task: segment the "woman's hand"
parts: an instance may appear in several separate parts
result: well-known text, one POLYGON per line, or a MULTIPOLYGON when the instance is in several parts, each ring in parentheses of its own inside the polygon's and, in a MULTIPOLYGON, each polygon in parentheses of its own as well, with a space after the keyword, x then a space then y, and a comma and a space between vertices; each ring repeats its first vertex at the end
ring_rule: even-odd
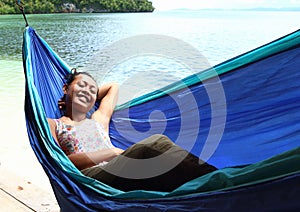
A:
POLYGON ((110 149, 115 153, 115 156, 117 156, 123 153, 125 151, 123 149, 117 148, 115 147, 110 149))
POLYGON ((111 160, 125 151, 119 148, 114 147, 112 148, 99 150, 94 152, 80 153, 72 154, 68 156, 69 158, 73 163, 79 170, 83 170, 83 169, 91 167, 100 163, 104 161, 108 161, 107 162, 111 160))

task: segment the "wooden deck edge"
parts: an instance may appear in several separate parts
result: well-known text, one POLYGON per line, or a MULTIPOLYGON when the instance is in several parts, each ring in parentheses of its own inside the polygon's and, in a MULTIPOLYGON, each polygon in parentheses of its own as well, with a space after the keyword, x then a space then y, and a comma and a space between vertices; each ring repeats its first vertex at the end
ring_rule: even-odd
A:
POLYGON ((44 189, 27 180, 20 177, 13 173, 8 170, 4 170, 1 167, 0 182, 0 211, 27 211, 50 212, 56 212, 60 211, 59 205, 58 205, 52 190, 50 191, 44 189))

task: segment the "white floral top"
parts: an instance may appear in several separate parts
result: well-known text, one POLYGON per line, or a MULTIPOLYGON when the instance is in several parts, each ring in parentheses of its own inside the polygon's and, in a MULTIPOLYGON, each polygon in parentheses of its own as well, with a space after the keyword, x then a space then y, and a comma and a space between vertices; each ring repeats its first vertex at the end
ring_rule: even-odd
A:
POLYGON ((56 123, 56 133, 59 144, 66 155, 74 154, 82 152, 89 152, 98 150, 103 149, 112 148, 113 146, 111 142, 109 137, 100 124, 96 121, 91 119, 87 119, 83 121, 78 125, 72 126, 74 125, 68 125, 64 123, 61 119, 55 119, 56 123))

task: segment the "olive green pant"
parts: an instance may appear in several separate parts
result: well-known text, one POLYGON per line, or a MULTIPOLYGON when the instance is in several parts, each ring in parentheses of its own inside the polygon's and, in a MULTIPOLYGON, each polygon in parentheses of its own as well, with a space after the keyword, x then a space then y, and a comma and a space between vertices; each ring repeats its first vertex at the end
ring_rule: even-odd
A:
POLYGON ((169 192, 175 189, 181 185, 191 180, 216 170, 214 166, 208 164, 175 144, 167 137, 163 135, 155 135, 133 145, 121 154, 103 166, 96 166, 82 170, 82 174, 98 180, 106 184, 123 191, 138 190, 165 191, 169 192))

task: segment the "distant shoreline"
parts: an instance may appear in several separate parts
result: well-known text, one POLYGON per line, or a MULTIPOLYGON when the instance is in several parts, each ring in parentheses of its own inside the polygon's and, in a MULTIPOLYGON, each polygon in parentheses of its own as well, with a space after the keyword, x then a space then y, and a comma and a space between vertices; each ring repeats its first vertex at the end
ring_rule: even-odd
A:
MULTIPOLYGON (((238 11, 242 11, 246 12, 250 11, 265 12, 300 12, 300 8, 259 8, 239 9, 226 9, 216 8, 208 9, 210 8, 204 9, 188 9, 183 8, 179 9, 163 10, 141 11, 95 11, 91 12, 87 11, 81 11, 75 12, 77 11, 67 12, 62 12, 64 11, 56 12, 34 13, 26 13, 26 9, 25 12, 27 15, 32 14, 101 14, 120 13, 143 13, 172 12, 192 12, 211 11, 238 11)), ((3 14, 0 13, 0 17, 2 15, 19 15, 22 13, 20 12, 17 13, 3 14)))
MULTIPOLYGON (((193 12, 210 11, 214 11, 218 12, 218 11, 222 12, 229 11, 235 12, 236 11, 253 12, 257 11, 258 12, 300 12, 300 8, 286 8, 282 9, 270 8, 255 8, 251 9, 183 9, 163 10, 143 11, 111 11, 83 12, 62 12, 42 13, 28 13, 25 15, 44 14, 99 14, 126 13, 154 13, 173 12, 193 12)), ((3 15, 19 15, 22 13, 18 12, 20 13, 4 14, 0 14, 0 16, 3 15)))
MULTIPOLYGON (((37 15, 41 14, 39 15, 46 14, 101 14, 118 13, 152 13, 155 11, 139 11, 133 12, 135 11, 131 12, 133 11, 130 12, 126 11, 107 11, 91 12, 57 12, 41 13, 26 13, 26 11, 24 11, 26 15, 37 15)), ((20 12, 18 13, 1 14, 0 13, 0 17, 2 15, 21 15, 22 13, 20 12)))
MULTIPOLYGON (((26 13, 26 10, 24 11, 26 15, 43 14, 101 14, 118 13, 152 13, 155 11, 105 11, 89 12, 73 12, 75 11, 69 12, 63 12, 61 11, 57 12, 53 12, 37 13, 26 13)), ((3 15, 19 15, 23 13, 19 12, 17 13, 13 13, 1 14, 0 12, 0 16, 3 15)))

